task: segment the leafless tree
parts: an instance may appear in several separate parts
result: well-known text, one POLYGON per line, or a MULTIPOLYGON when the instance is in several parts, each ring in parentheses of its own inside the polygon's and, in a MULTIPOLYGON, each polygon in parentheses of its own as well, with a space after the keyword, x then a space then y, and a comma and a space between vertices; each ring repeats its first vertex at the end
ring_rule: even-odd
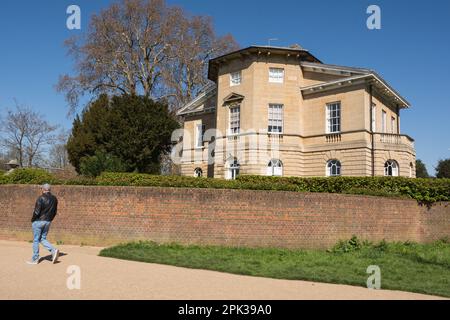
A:
POLYGON ((195 16, 191 18, 185 17, 178 22, 175 40, 169 48, 169 54, 162 71, 163 79, 168 91, 175 99, 174 103, 175 107, 179 107, 193 99, 197 95, 199 90, 206 85, 208 81, 207 77, 208 61, 215 57, 237 49, 238 45, 230 34, 223 37, 217 37, 214 31, 211 18, 200 16, 195 16))
POLYGON ((154 99, 166 98, 168 94, 177 96, 176 100, 187 100, 186 96, 192 95, 194 88, 204 83, 204 71, 205 59, 230 47, 235 47, 235 43, 230 35, 219 39, 213 32, 210 19, 198 17, 190 18, 181 8, 166 5, 165 0, 124 0, 114 4, 92 17, 86 34, 66 40, 69 55, 74 58, 76 75, 61 75, 56 89, 65 94, 72 111, 76 109, 80 96, 86 93, 96 96, 101 93, 127 94, 141 94, 154 99), (171 66, 175 68, 169 72, 164 69, 171 66))
POLYGON ((69 166, 68 153, 67 154, 66 144, 68 139, 69 133, 63 129, 58 132, 55 138, 55 143, 51 147, 48 153, 48 160, 47 162, 49 167, 54 168, 63 169, 69 166))
POLYGON ((35 112, 29 108, 20 105, 16 103, 16 110, 8 110, 6 116, 1 121, 0 132, 1 136, 0 144, 11 153, 16 155, 19 165, 31 167, 35 164, 36 159, 40 158, 46 147, 55 141, 53 133, 58 127, 48 123, 40 114, 35 112))

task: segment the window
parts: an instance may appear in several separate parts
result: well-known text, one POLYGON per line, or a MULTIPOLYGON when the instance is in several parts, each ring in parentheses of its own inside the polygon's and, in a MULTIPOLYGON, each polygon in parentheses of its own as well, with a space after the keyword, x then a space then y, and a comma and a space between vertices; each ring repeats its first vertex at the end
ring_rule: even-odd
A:
POLYGON ((376 132, 376 105, 374 104, 372 104, 371 114, 372 120, 371 128, 372 132, 376 132))
POLYGON ((283 105, 279 104, 270 104, 269 106, 268 123, 268 132, 271 133, 282 133, 283 131, 283 105))
POLYGON ((394 133, 396 132, 395 127, 395 117, 391 117, 391 133, 395 134, 394 133))
POLYGON ((282 162, 278 159, 272 159, 268 164, 267 171, 267 175, 270 176, 282 176, 283 174, 283 166, 282 162))
POLYGON ((241 84, 241 71, 237 71, 239 72, 234 72, 230 74, 230 86, 236 86, 241 84))
POLYGON ((387 129, 386 131, 386 122, 387 120, 386 115, 387 117, 386 111, 383 110, 382 113, 382 120, 381 118, 382 122, 381 124, 382 128, 382 133, 386 133, 387 129))
POLYGON ((234 180, 239 174, 240 169, 240 165, 237 159, 238 158, 233 158, 228 164, 226 179, 229 179, 234 180))
POLYGON ((414 169, 412 161, 409 166, 409 177, 412 178, 413 176, 413 167, 414 169))
POLYGON ((200 168, 196 168, 194 171, 194 176, 197 177, 202 177, 203 173, 202 174, 202 169, 200 168))
POLYGON ((326 118, 327 124, 327 133, 337 133, 341 131, 341 106, 339 102, 335 103, 329 104, 327 106, 327 120, 326 118))
POLYGON ((326 169, 326 175, 330 177, 331 176, 340 176, 341 174, 341 165, 340 161, 333 159, 335 160, 330 160, 327 162, 326 169))
POLYGON ((203 124, 198 124, 196 127, 196 147, 199 148, 203 147, 203 142, 205 131, 205 125, 203 124))
POLYGON ((284 79, 284 69, 280 68, 269 68, 269 82, 274 83, 283 83, 284 79))
POLYGON ((240 106, 233 106, 235 107, 230 107, 230 127, 229 125, 230 130, 230 134, 239 134, 240 130, 240 106))
POLYGON ((385 176, 398 176, 399 174, 399 170, 398 163, 394 160, 389 160, 387 161, 386 161, 384 166, 385 176))

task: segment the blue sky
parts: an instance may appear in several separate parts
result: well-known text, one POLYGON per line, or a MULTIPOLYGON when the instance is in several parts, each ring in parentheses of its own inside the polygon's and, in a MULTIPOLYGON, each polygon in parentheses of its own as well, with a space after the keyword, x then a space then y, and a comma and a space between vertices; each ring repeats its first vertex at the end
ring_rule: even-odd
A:
MULTIPOLYGON (((440 158, 450 158, 450 23, 450 0, 420 1, 367 1, 363 0, 323 1, 282 0, 273 1, 252 0, 169 0, 168 3, 181 6, 192 14, 210 15, 213 19, 218 34, 232 33, 242 48, 253 44, 266 45, 269 38, 279 38, 271 44, 281 46, 297 43, 308 49, 325 63, 372 68, 377 71, 412 104, 412 108, 401 113, 401 131, 415 138, 417 157, 426 163, 429 173, 434 174, 434 166, 440 158), (369 30, 366 26, 366 8, 372 4, 380 5, 382 24, 382 30, 369 30)), ((14 98, 40 112, 51 122, 70 128, 73 119, 67 117, 68 108, 63 96, 57 93, 53 88, 60 74, 71 72, 72 62, 67 56, 63 43, 66 38, 79 32, 66 29, 66 8, 71 4, 80 5, 82 12, 82 33, 86 28, 90 15, 107 6, 112 1, 104 0, 43 0, 37 1, 3 0, 0 9, 0 113, 14 106, 14 98)))

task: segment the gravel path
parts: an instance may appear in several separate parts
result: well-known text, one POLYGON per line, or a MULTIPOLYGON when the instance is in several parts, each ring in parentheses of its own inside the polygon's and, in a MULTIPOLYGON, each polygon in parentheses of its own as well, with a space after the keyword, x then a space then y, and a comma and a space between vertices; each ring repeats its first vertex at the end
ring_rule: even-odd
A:
MULTIPOLYGON (((163 265, 124 261, 96 256, 101 248, 70 246, 60 246, 60 250, 66 255, 61 256, 59 263, 53 265, 50 261, 44 260, 38 265, 28 265, 24 262, 31 257, 31 243, 7 241, 0 241, 0 299, 187 299, 217 299, 221 300, 236 299, 383 299, 436 299, 437 297, 397 291, 379 290, 371 290, 359 287, 299 281, 281 280, 235 275, 211 271, 189 269, 163 265), (67 286, 68 268, 73 265, 78 266, 81 272, 81 289, 69 290, 67 286)), ((41 256, 47 254, 41 246, 41 256)))

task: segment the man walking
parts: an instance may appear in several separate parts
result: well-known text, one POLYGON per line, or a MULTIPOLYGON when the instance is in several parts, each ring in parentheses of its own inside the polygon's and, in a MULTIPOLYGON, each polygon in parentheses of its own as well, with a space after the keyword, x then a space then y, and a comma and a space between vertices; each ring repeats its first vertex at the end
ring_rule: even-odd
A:
POLYGON ((26 263, 34 265, 39 264, 39 244, 41 243, 45 248, 51 252, 52 256, 52 262, 56 263, 59 254, 59 250, 55 248, 48 242, 47 237, 51 223, 56 215, 57 213, 57 206, 58 202, 56 197, 50 192, 51 188, 49 184, 44 184, 42 187, 42 195, 38 197, 31 221, 32 222, 33 236, 33 256, 31 260, 26 263))

